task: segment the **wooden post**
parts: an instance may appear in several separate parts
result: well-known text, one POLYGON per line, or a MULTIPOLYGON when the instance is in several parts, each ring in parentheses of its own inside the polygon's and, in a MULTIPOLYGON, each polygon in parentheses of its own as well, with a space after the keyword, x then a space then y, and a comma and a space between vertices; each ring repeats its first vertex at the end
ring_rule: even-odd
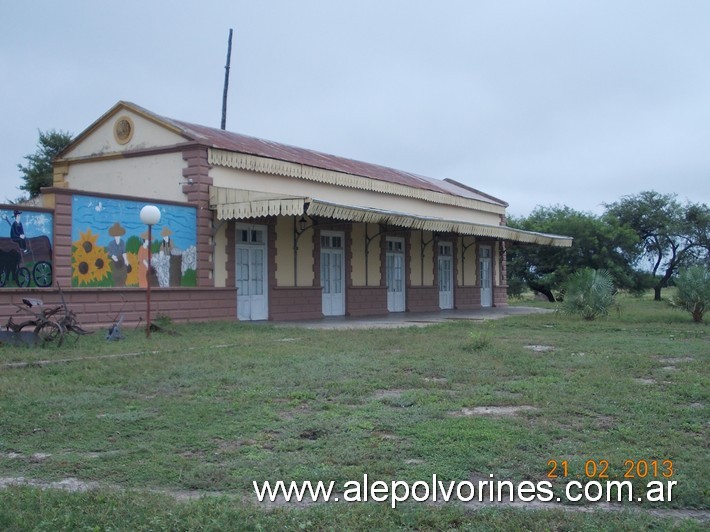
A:
POLYGON ((222 102, 222 106, 221 129, 226 130, 227 96, 228 98, 229 73, 230 69, 232 40, 233 30, 230 28, 229 32, 227 56, 225 70, 225 80, 224 85, 222 102))

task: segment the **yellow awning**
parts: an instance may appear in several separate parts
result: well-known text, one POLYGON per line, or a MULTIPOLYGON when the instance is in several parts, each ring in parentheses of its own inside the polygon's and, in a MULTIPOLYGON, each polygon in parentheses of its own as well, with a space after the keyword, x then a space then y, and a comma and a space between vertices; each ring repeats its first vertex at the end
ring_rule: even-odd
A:
POLYGON ((306 214, 313 216, 319 216, 357 222, 377 223, 437 232, 447 232, 464 235, 480 236, 520 242, 561 247, 570 247, 573 239, 569 237, 519 230, 504 226, 496 226, 484 224, 450 220, 433 217, 428 217, 394 211, 382 210, 368 207, 342 205, 312 198, 306 209, 306 214))
POLYGON ((252 218, 266 216, 299 216, 306 215, 347 221, 383 224, 413 229, 485 237, 517 242, 562 247, 571 247, 573 238, 569 237, 514 229, 506 226, 484 224, 452 220, 356 205, 347 205, 311 198, 231 189, 212 186, 210 190, 210 208, 215 209, 219 220, 252 218))

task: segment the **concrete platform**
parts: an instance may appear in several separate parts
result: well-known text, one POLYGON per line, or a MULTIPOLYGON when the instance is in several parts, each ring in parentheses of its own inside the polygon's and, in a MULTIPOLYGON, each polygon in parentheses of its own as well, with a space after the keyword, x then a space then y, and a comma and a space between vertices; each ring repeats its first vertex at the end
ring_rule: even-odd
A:
POLYGON ((266 322, 272 325, 313 329, 371 329, 388 328, 419 327, 442 323, 453 320, 480 321, 498 319, 510 316, 530 314, 549 313, 554 310, 533 307, 515 306, 507 306, 505 307, 494 307, 472 310, 450 310, 435 312, 410 312, 392 313, 382 316, 356 318, 346 316, 328 317, 317 320, 278 322, 266 322))

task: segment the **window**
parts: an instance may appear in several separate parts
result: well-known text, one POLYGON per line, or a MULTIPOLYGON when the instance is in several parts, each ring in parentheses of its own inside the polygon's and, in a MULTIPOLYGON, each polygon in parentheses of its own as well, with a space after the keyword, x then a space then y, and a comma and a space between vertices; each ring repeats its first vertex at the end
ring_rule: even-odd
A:
POLYGON ((389 240, 388 238, 387 243, 387 251, 392 252, 396 252, 400 253, 403 252, 403 241, 399 240, 389 240))
POLYGON ((320 240, 321 248, 334 249, 343 249, 343 239, 341 236, 331 235, 321 235, 320 240))
POLYGON ((438 247, 438 250, 439 256, 452 256, 452 245, 449 243, 440 243, 438 247))
POLYGON ((238 232, 238 241, 241 243, 246 243, 259 244, 264 242, 264 230, 258 230, 240 229, 238 232))

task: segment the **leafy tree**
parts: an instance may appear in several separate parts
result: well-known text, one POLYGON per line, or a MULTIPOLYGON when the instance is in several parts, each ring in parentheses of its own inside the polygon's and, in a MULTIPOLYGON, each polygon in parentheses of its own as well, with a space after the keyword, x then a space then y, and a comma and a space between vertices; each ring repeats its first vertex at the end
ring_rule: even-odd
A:
POLYGON ((568 278, 563 289, 564 297, 561 308, 563 313, 580 315, 586 320, 592 320, 600 316, 607 316, 614 302, 615 289, 612 277, 607 270, 594 270, 590 268, 583 268, 568 278))
POLYGON ((651 269, 656 280, 654 288, 654 299, 660 302, 662 288, 667 287, 668 283, 679 268, 707 260, 710 249, 710 209, 707 204, 680 203, 674 194, 663 194, 653 191, 646 191, 635 195, 627 196, 614 203, 605 205, 607 216, 616 219, 619 224, 633 229, 637 235, 638 241, 634 254, 634 263, 638 264, 645 258, 651 261, 651 269))
POLYGON ((30 198, 36 197, 40 192, 40 188, 51 186, 53 181, 53 168, 52 163, 54 158, 63 150, 68 146, 72 138, 72 134, 61 131, 52 130, 45 132, 39 131, 39 138, 36 152, 24 157, 28 162, 27 166, 17 164, 25 183, 18 188, 29 193, 30 198))
POLYGON ((621 226, 616 220, 577 211, 565 206, 538 207, 527 217, 509 219, 508 224, 512 227, 532 231, 571 236, 574 240, 571 248, 516 244, 510 247, 508 253, 508 278, 514 283, 521 280, 532 290, 543 294, 551 301, 555 301, 555 293, 560 291, 563 285, 573 273, 584 268, 609 271, 618 288, 637 290, 642 289, 642 276, 631 267, 634 247, 638 240, 633 230, 621 226))
POLYGON ((678 290, 677 295, 671 299, 671 304, 675 307, 691 313, 694 322, 699 323, 703 322, 703 316, 706 310, 710 309, 710 269, 704 267, 699 265, 695 265, 681 271, 675 282, 678 290))

